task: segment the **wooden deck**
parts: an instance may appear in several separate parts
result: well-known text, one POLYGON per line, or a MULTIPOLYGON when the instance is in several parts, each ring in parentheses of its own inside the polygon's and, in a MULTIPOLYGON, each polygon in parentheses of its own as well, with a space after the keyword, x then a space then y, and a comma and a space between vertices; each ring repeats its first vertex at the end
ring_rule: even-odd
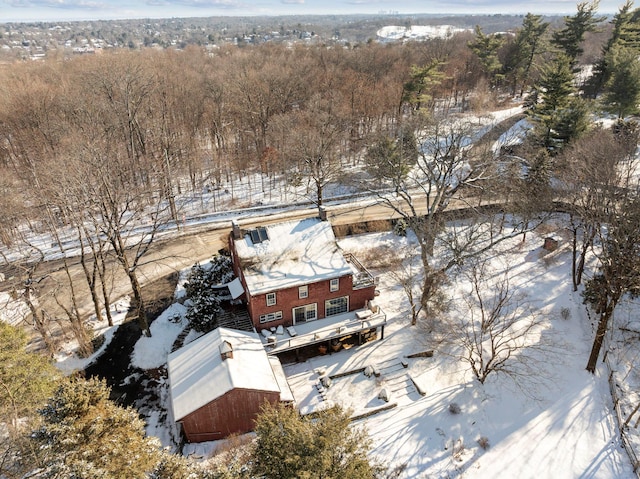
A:
POLYGON ((327 318, 311 321, 293 326, 296 335, 291 335, 286 327, 283 335, 272 335, 275 339, 275 345, 269 342, 269 339, 263 336, 262 340, 268 355, 273 355, 315 344, 327 343, 327 347, 332 340, 340 340, 349 336, 357 335, 361 338, 363 333, 380 328, 380 339, 384 339, 384 326, 386 322, 386 314, 380 309, 375 313, 368 315, 369 310, 363 309, 327 318))

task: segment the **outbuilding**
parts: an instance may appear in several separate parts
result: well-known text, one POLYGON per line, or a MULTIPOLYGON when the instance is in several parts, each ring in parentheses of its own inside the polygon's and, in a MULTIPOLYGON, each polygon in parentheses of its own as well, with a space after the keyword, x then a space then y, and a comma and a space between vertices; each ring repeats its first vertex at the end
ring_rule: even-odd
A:
POLYGON ((277 357, 267 355, 257 333, 226 328, 218 328, 170 354, 168 360, 168 370, 173 417, 181 426, 183 435, 188 442, 201 442, 221 439, 235 433, 241 434, 253 430, 256 418, 264 402, 275 403, 293 403, 293 397, 280 363, 277 357))

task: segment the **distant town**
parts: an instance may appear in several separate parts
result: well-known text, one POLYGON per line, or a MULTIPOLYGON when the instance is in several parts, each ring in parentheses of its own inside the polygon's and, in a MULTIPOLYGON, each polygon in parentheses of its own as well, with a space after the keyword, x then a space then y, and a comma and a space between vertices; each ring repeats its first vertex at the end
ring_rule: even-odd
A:
MULTIPOLYGON (((59 22, 15 23, 0 24, 0 61, 35 60, 51 57, 65 58, 76 55, 101 53, 105 50, 122 48, 133 50, 147 48, 168 49, 184 49, 191 45, 214 49, 227 45, 243 46, 271 42, 294 44, 302 43, 351 46, 372 41, 401 41, 409 38, 413 40, 445 35, 461 29, 472 29, 478 24, 488 33, 513 30, 522 23, 522 16, 511 15, 457 16, 380 14, 376 15, 351 15, 252 17, 218 17, 59 22), (415 28, 419 26, 434 27, 432 31, 415 28)), ((559 16, 548 21, 560 21, 559 16)))

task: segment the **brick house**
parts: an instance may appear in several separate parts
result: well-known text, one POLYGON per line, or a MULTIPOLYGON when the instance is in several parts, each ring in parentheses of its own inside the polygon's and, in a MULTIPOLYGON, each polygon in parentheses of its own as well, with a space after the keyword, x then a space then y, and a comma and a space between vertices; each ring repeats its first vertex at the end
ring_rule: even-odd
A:
POLYGON ((244 231, 234 222, 230 240, 230 249, 236 276, 240 279, 249 314, 257 331, 279 325, 291 326, 366 308, 375 295, 375 282, 373 277, 352 255, 346 254, 338 246, 330 223, 316 218, 274 224, 244 231))

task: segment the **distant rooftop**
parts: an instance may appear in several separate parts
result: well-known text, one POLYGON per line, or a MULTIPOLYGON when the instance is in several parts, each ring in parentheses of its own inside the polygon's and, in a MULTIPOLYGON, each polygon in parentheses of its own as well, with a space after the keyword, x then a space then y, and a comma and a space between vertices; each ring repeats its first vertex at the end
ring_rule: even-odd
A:
POLYGON ((235 242, 236 248, 243 270, 244 277, 250 293, 254 295, 343 276, 352 273, 352 268, 346 260, 342 251, 337 244, 330 223, 316 218, 292 221, 267 226, 261 229, 264 233, 247 234, 235 242))

